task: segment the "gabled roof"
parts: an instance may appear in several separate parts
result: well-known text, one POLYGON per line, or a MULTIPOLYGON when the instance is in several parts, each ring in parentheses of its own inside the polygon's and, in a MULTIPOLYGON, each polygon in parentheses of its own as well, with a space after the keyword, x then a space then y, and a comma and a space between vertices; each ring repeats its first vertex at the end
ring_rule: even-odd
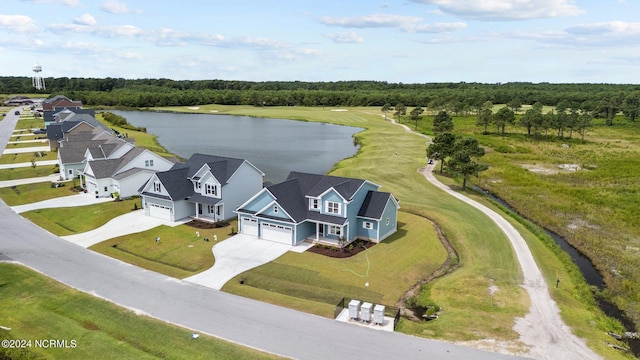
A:
POLYGON ((297 222, 305 220, 308 215, 308 203, 301 188, 299 180, 294 178, 269 187, 266 189, 275 197, 277 202, 283 209, 290 216, 297 222))
POLYGON ((385 208, 388 202, 392 198, 397 203, 395 199, 392 194, 385 192, 369 191, 367 194, 359 211, 358 216, 371 219, 381 219, 385 208))
POLYGON ((85 158, 85 153, 88 148, 96 147, 104 142, 104 140, 88 140, 90 141, 70 142, 63 142, 63 146, 58 149, 61 161, 63 164, 74 163, 81 163, 85 158))
MULTIPOLYGON (((162 184, 171 197, 171 199, 175 201, 189 198, 193 193, 193 185, 187 176, 188 168, 185 167, 181 168, 177 168, 162 172, 157 172, 155 175, 162 184)), ((164 197, 151 193, 143 193, 144 195, 153 196, 164 198, 164 197)))
POLYGON ((331 188, 335 189, 345 200, 350 200, 359 188, 364 184, 365 180, 332 176, 295 172, 291 172, 287 178, 287 180, 298 179, 301 189, 305 196, 317 197, 323 194, 331 188))
POLYGON ((89 162, 90 165, 96 179, 100 179, 105 178, 114 177, 128 164, 132 161, 140 154, 146 150, 142 148, 135 147, 122 156, 122 157, 114 159, 108 159, 102 158, 93 160, 89 162))
POLYGON ((201 169, 204 164, 206 164, 211 168, 211 172, 221 184, 226 184, 229 179, 246 160, 240 159, 195 153, 188 159, 186 163, 179 165, 177 164, 173 167, 181 166, 188 167, 189 171, 187 176, 191 178, 201 169))

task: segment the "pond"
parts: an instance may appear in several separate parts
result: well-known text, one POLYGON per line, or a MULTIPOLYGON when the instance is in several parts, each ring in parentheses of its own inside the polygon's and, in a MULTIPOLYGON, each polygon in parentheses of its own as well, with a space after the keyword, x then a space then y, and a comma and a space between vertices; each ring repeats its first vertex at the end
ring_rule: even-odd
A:
POLYGON ((159 143, 170 152, 187 159, 194 153, 200 153, 246 159, 265 173, 265 180, 275 183, 285 180, 290 171, 297 171, 321 174, 328 172, 336 163, 355 154, 358 148, 353 139, 353 135, 364 129, 321 123, 215 114, 186 114, 138 111, 110 111, 126 118, 132 125, 146 127, 148 132, 157 135, 159 143))

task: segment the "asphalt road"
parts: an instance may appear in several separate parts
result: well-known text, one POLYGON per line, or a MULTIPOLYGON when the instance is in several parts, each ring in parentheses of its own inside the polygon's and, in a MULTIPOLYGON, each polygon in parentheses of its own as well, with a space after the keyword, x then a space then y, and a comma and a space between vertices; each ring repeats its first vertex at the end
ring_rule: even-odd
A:
MULTIPOLYGON (((68 242, 41 229, 13 212, 5 203, 0 201, 0 259, 11 259, 74 288, 149 316, 250 347, 288 357, 300 359, 359 359, 386 358, 409 359, 514 359, 514 357, 396 333, 391 333, 364 328, 256 301, 217 291, 142 269, 102 255, 68 242)), ((0 124, 0 149, 4 148, 17 119, 5 118, 0 124)))

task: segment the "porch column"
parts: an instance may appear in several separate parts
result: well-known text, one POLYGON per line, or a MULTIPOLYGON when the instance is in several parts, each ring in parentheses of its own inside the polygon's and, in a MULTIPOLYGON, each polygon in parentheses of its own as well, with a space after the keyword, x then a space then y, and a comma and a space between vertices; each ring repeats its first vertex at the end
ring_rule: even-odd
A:
POLYGON ((316 242, 319 241, 319 225, 321 224, 317 223, 316 224, 316 242))
POLYGON ((199 203, 195 202, 197 203, 193 203, 195 204, 195 218, 198 219, 199 217, 199 203))

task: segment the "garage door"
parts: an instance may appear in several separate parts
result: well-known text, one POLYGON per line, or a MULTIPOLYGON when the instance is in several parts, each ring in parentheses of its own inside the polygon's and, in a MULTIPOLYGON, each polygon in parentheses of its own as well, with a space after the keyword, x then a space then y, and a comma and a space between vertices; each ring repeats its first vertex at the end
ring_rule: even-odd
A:
POLYGON ((171 220, 171 209, 168 207, 155 204, 149 204, 148 202, 149 212, 149 216, 166 220, 171 220))
POLYGON ((285 226, 272 224, 262 223, 262 239, 267 240, 273 241, 290 245, 292 244, 292 228, 285 226))
POLYGON ((242 228, 241 233, 249 235, 258 236, 258 224, 256 219, 249 218, 243 217, 242 220, 242 228))

